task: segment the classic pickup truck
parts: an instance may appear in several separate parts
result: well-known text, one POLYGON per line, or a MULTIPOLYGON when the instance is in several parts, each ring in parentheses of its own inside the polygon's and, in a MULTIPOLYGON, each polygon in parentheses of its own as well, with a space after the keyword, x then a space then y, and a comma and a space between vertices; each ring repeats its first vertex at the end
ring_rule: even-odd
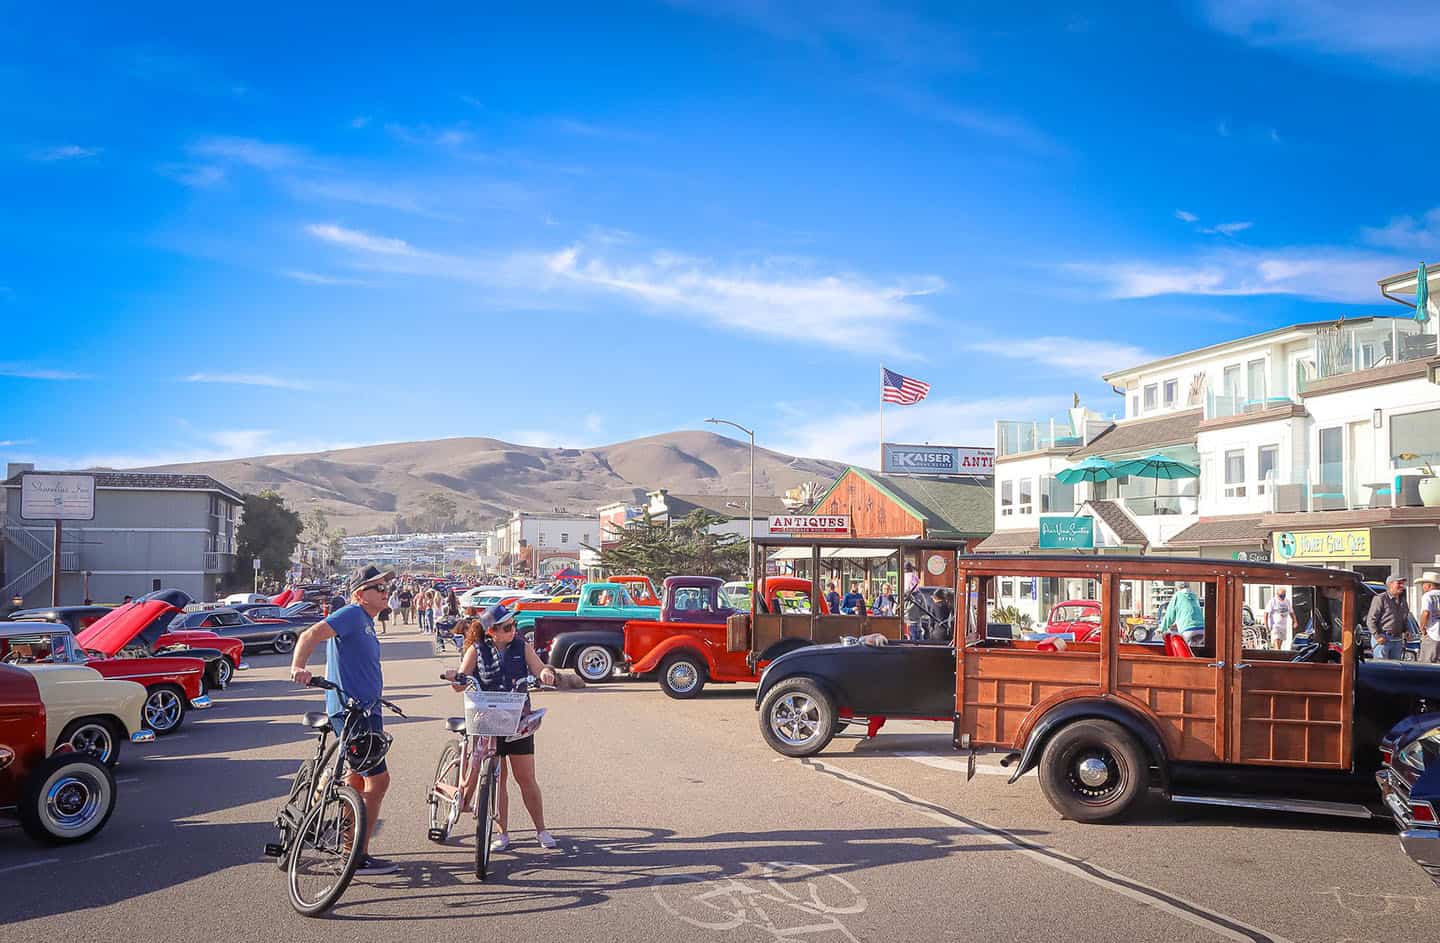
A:
MULTIPOLYGON (((661 620, 629 622, 624 627, 625 656, 633 675, 657 674, 661 689, 671 698, 686 699, 697 696, 708 681, 723 683, 758 680, 764 664, 782 653, 811 643, 797 638, 781 640, 754 659, 748 650, 731 651, 727 643, 729 618, 743 613, 729 606, 729 598, 718 579, 709 577, 670 577, 665 582, 665 605, 661 620)), ((752 604, 760 612, 794 612, 795 594, 810 591, 809 581, 788 577, 768 577, 761 580, 759 593, 752 604)), ((823 597, 819 598, 822 612, 828 612, 823 597)))
POLYGON ((520 632, 528 632, 532 630, 537 619, 548 616, 581 615, 580 609, 586 600, 590 600, 592 588, 619 585, 624 589, 631 604, 644 607, 658 607, 660 603, 648 576, 623 575, 601 582, 586 583, 574 598, 567 596, 541 600, 524 600, 515 604, 517 626, 520 632))
MULTIPOLYGON (((582 587, 579 602, 573 615, 543 615, 532 617, 533 641, 538 654, 555 668, 573 668, 579 677, 590 684, 608 681, 621 658, 624 647, 623 625, 630 620, 656 620, 662 610, 657 606, 644 606, 634 603, 624 583, 617 582, 591 582, 582 587)), ((516 618, 524 632, 523 614, 516 618)))

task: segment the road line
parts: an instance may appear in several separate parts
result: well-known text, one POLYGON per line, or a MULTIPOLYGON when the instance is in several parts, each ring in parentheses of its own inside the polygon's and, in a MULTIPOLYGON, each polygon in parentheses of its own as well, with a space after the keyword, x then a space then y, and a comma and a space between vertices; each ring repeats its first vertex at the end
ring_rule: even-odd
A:
MULTIPOLYGON (((945 770, 966 773, 968 766, 967 761, 960 760, 931 753, 908 751, 901 751, 890 755, 908 759, 923 765, 945 770)), ((976 775, 988 775, 1009 776, 1013 772, 996 765, 983 765, 977 762, 975 770, 976 775)))
POLYGON ((1010 848, 1048 867, 1092 883, 1102 888, 1171 914, 1192 924, 1239 943, 1291 943, 1287 940, 1164 891, 1042 845, 1028 841, 1005 830, 967 817, 883 783, 808 758, 801 760, 802 764, 859 790, 907 807, 919 814, 947 825, 959 824, 973 831, 977 837, 991 844, 1010 848))
POLYGON ((114 781, 118 784, 140 782, 140 777, 136 777, 118 778, 114 781))
POLYGON ((0 868, 0 873, 15 871, 59 862, 60 858, 48 858, 0 868))
POLYGON ((84 860, 95 861, 114 856, 146 850, 151 848, 158 847, 162 843, 157 842, 144 845, 108 852, 92 856, 84 860))

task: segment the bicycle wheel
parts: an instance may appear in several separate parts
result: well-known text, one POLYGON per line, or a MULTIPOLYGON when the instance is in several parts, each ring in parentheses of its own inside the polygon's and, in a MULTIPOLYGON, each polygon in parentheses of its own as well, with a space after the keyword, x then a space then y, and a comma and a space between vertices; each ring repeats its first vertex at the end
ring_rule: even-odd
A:
POLYGON ((486 759, 482 768, 477 788, 476 873, 477 879, 482 882, 486 881, 489 871, 496 800, 495 792, 498 758, 492 757, 486 759))
POLYGON ((305 818, 296 835, 289 862, 288 883, 292 907, 305 916, 318 916, 332 907, 348 887, 360 862, 367 825, 365 808, 359 794, 350 786, 338 786, 326 792, 305 818))
POLYGON ((444 747, 437 764, 434 782, 427 797, 429 825, 428 835, 430 840, 442 843, 448 839, 451 829, 458 819, 462 803, 460 751, 455 743, 451 742, 444 747), (437 786, 445 786, 450 795, 441 790, 437 786))
POLYGON ((276 858, 276 865, 282 872, 288 870, 290 851, 294 828, 303 817, 307 805, 306 794, 313 787, 315 763, 314 759, 308 759, 301 764, 293 781, 291 789, 276 823, 280 830, 279 843, 283 853, 276 858))

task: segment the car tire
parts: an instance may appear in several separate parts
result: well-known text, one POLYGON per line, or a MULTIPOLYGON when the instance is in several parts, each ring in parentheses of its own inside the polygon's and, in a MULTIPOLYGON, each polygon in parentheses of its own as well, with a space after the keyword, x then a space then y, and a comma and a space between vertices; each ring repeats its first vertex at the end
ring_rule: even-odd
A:
POLYGON ((23 829, 33 840, 54 845, 74 843, 91 838, 104 827, 114 810, 116 799, 115 781, 109 767, 87 755, 68 751, 50 756, 30 771, 20 791, 18 814, 23 829))
POLYGON ((839 727, 836 707, 828 693, 815 680, 798 676, 782 681, 769 691, 761 703, 759 718, 761 733, 768 745, 781 754, 792 757, 806 757, 820 752, 828 745, 839 727))
POLYGON ((182 689, 173 685, 159 685, 149 689, 142 710, 142 716, 146 727, 159 736, 167 735, 181 729, 187 709, 186 697, 182 689))
POLYGON ((1038 775, 1042 791, 1049 802, 1065 818, 1086 823, 1116 821, 1124 818, 1145 795, 1149 785, 1149 760, 1144 749, 1135 737, 1114 721, 1088 719, 1074 722, 1057 731, 1046 745, 1039 764, 1038 775))
POLYGON ((93 757, 112 769, 117 765, 124 737, 118 732, 113 721, 105 718, 91 717, 73 720, 62 732, 56 745, 69 744, 75 751, 93 757))
POLYGON ((212 681, 215 688, 223 690, 228 687, 234 678, 235 665, 230 662, 228 656, 223 656, 215 662, 212 681))
POLYGON ((705 664, 698 656, 687 653, 676 653, 668 656, 662 661, 659 671, 659 683, 665 694, 674 699, 691 699, 699 695, 705 686, 708 672, 705 664))
POLYGON ((272 647, 275 653, 283 655, 289 654, 294 648, 296 641, 296 635, 290 632, 281 633, 275 637, 272 643, 272 647))
POLYGON ((617 660, 613 649, 602 645, 586 645, 576 653, 573 668, 575 673, 583 682, 598 684, 611 680, 617 660))

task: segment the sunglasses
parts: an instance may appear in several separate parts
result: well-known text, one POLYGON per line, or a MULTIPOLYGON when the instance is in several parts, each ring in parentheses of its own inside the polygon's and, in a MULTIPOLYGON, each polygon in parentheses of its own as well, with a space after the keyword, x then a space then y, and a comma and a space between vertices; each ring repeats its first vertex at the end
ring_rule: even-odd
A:
POLYGON ((389 589, 388 587, 381 585, 372 585, 374 586, 365 587, 366 590, 374 591, 378 591, 382 593, 388 595, 389 589))
POLYGON ((513 633, 517 630, 515 626, 512 622, 511 624, 498 625, 490 627, 490 632, 493 634, 498 634, 503 633, 508 634, 513 633))

